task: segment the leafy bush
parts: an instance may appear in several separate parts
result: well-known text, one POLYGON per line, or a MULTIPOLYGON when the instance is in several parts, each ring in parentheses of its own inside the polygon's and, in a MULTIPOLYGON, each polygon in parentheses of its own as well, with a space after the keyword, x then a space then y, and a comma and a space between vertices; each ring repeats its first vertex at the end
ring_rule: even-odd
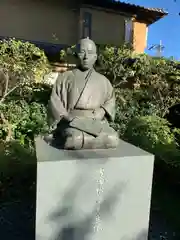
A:
MULTIPOLYGON (((39 92, 43 92, 43 88, 42 84, 36 84, 36 82, 42 81, 44 75, 48 70, 48 62, 44 52, 34 45, 28 42, 18 41, 14 39, 0 41, 0 57, 1 79, 0 87, 1 91, 0 108, 0 119, 1 123, 0 130, 0 139, 8 142, 11 140, 16 139, 20 140, 21 144, 29 142, 27 141, 32 141, 33 135, 41 132, 45 128, 46 122, 46 105, 47 101, 41 99, 40 101, 36 98, 41 95, 39 92)), ((49 94, 44 94, 47 98, 49 94)))
POLYGON ((140 116, 156 114, 154 115, 160 115, 159 112, 160 110, 156 107, 155 103, 153 103, 148 99, 148 95, 146 95, 144 91, 131 89, 115 89, 116 95, 117 111, 115 121, 113 125, 113 126, 119 133, 119 135, 122 139, 128 123, 135 116, 140 116))
POLYGON ((50 88, 42 87, 36 85, 28 91, 24 94, 22 98, 20 95, 18 100, 17 96, 5 102, 5 104, 0 105, 1 118, 0 133, 0 138, 5 141, 14 140, 19 140, 22 145, 29 145, 33 140, 35 135, 48 131, 47 120, 47 108, 46 108, 50 92, 50 88))
POLYGON ((132 119, 129 123, 125 132, 124 137, 127 141, 148 151, 156 155, 157 158, 164 161, 168 164, 169 164, 180 167, 180 150, 178 145, 176 141, 175 132, 180 132, 175 129, 173 132, 170 128, 170 127, 169 123, 164 119, 156 116, 144 116, 140 117, 136 117, 132 119))
MULTIPOLYGON (((139 96, 137 101, 148 101, 151 105, 155 106, 157 114, 162 117, 167 113, 169 108, 174 104, 179 103, 180 97, 180 71, 177 67, 177 63, 172 64, 172 61, 164 58, 154 58, 149 56, 145 54, 137 54, 133 52, 125 46, 120 48, 110 47, 105 47, 100 49, 97 68, 101 73, 105 75, 110 79, 113 84, 115 88, 119 90, 122 97, 126 99, 127 95, 129 94, 134 98, 134 94, 139 96), (127 88, 132 90, 133 94, 129 91, 121 91, 122 88, 127 90, 127 88)), ((131 100, 137 105, 136 98, 131 100)))
POLYGON ((32 82, 37 82, 42 81, 42 77, 48 70, 48 62, 44 52, 34 45, 28 42, 23 42, 18 40, 12 39, 4 40, 0 41, 0 58, 1 80, 0 85, 1 95, 2 98, 0 102, 4 101, 5 97, 15 89, 20 88, 25 84, 29 84, 32 82))
POLYGON ((114 47, 108 46, 99 47, 99 52, 97 64, 96 69, 103 74, 107 76, 108 80, 109 78, 114 86, 114 87, 118 87, 127 82, 127 79, 134 76, 134 72, 129 64, 131 60, 133 63, 133 51, 130 49, 125 45, 118 48, 114 47))
POLYGON ((42 82, 42 78, 49 68, 48 62, 44 52, 31 43, 19 41, 12 39, 0 41, 0 165, 1 169, 0 174, 0 192, 1 200, 4 195, 17 194, 21 193, 24 188, 32 186, 35 179, 36 167, 35 162, 36 162, 33 143, 35 135, 48 130, 46 122, 46 110, 47 98, 49 97, 50 89, 39 84, 34 84, 37 82, 42 82), (33 164, 26 164, 28 163, 32 163, 33 160, 33 164))
POLYGON ((1 115, 0 124, 0 192, 1 200, 7 201, 6 199, 10 200, 19 198, 21 199, 27 196, 29 197, 33 196, 35 190, 36 168, 36 158, 34 146, 34 136, 45 133, 49 130, 47 124, 46 117, 47 119, 47 103, 51 89, 47 86, 39 84, 36 84, 28 88, 26 87, 22 89, 23 94, 18 95, 19 91, 16 92, 8 97, 4 103, 0 105, 0 113, 1 115))

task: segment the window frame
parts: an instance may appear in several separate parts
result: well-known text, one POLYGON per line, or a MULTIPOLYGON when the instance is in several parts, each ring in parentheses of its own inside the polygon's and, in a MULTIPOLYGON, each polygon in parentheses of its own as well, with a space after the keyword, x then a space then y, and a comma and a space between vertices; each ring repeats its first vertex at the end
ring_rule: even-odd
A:
POLYGON ((89 12, 85 11, 84 13, 83 11, 83 20, 82 33, 82 37, 85 38, 89 37, 90 39, 92 36, 92 14, 89 12), (88 34, 87 35, 88 35, 90 36, 86 36, 85 32, 87 31, 85 30, 88 30, 88 34))
POLYGON ((132 43, 133 29, 133 21, 130 17, 129 19, 125 19, 125 34, 124 39, 125 43, 132 43))

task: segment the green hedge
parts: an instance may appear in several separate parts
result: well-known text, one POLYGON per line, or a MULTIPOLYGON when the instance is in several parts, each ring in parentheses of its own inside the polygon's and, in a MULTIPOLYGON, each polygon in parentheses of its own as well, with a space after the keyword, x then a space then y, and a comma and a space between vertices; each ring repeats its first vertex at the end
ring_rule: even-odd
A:
POLYGON ((141 116, 143 117, 138 117, 134 118, 128 123, 124 136, 125 139, 135 145, 140 147, 145 150, 152 153, 156 156, 158 160, 162 160, 166 162, 168 164, 172 165, 176 167, 180 167, 180 150, 176 140, 175 133, 178 133, 178 130, 174 129, 173 131, 171 130, 170 125, 165 119, 155 116, 141 116))

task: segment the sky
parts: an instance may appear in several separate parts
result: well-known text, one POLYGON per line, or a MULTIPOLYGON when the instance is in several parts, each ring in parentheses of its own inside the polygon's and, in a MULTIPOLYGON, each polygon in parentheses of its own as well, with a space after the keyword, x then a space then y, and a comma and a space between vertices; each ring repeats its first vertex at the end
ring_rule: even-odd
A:
POLYGON ((180 60, 180 14, 179 16, 180 8, 180 0, 176 0, 176 2, 173 1, 175 0, 121 0, 124 2, 130 3, 147 7, 163 8, 165 10, 169 13, 168 15, 161 19, 151 25, 150 26, 148 32, 148 40, 146 52, 147 53, 151 55, 155 55, 155 50, 153 50, 149 51, 148 48, 154 44, 159 44, 161 39, 163 47, 165 47, 162 55, 166 57, 172 57, 172 55, 175 59, 180 60))

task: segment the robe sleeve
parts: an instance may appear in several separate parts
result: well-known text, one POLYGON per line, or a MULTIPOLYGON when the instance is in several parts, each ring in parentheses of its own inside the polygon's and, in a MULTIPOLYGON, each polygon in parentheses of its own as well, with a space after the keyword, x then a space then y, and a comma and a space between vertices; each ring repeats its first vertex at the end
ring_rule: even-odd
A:
POLYGON ((114 90, 110 82, 109 81, 108 79, 107 81, 107 89, 105 101, 103 105, 101 107, 105 110, 105 114, 108 119, 108 120, 113 121, 114 121, 115 117, 115 110, 116 112, 115 103, 115 95, 114 90))
POLYGON ((48 122, 50 126, 57 124, 61 119, 62 117, 67 115, 67 91, 66 80, 66 76, 63 74, 59 74, 59 75, 53 87, 50 99, 48 106, 48 122))

